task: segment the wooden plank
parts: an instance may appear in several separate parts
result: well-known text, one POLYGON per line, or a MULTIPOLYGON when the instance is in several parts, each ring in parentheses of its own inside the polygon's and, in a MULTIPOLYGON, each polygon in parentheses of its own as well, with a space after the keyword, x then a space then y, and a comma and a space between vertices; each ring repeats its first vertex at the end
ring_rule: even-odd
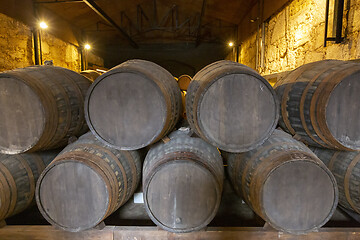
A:
POLYGON ((360 238, 360 229, 349 229, 341 228, 327 229, 322 229, 318 232, 305 235, 294 235, 282 233, 277 231, 265 230, 262 228, 209 228, 205 231, 202 231, 190 233, 177 234, 164 231, 165 230, 160 230, 154 227, 115 227, 114 234, 114 240, 140 239, 143 240, 151 239, 162 240, 168 239, 175 240, 201 240, 199 239, 216 240, 245 239, 250 240, 276 239, 295 240, 336 240, 340 239, 345 240, 353 240, 360 238))
POLYGON ((23 239, 42 240, 74 240, 78 239, 89 240, 113 240, 113 232, 115 227, 113 226, 106 227, 102 230, 90 230, 78 233, 74 233, 62 231, 63 230, 58 230, 51 226, 6 226, 0 230, 0 240, 19 240, 23 239))
POLYGON ((322 229, 318 232, 305 235, 293 235, 275 231, 264 230, 263 228, 209 228, 205 231, 177 234, 168 232, 152 227, 116 227, 114 233, 114 240, 137 239, 145 240, 148 239, 166 240, 164 239, 178 240, 201 240, 199 239, 216 240, 241 239, 253 240, 257 239, 261 240, 266 239, 305 240, 336 240, 340 239, 345 240, 349 240, 358 239, 360 236, 360 229, 347 229, 343 228, 329 229, 322 229))
POLYGON ((134 226, 128 227, 123 227, 107 226, 102 230, 90 230, 78 233, 73 233, 61 231, 49 226, 6 226, 0 230, 0 240, 19 240, 23 239, 42 240, 75 240, 79 239, 94 240, 118 240, 139 239, 144 240, 151 239, 164 240, 162 239, 181 240, 199 240, 201 239, 216 240, 245 239, 250 240, 276 239, 293 240, 353 240, 360 238, 360 228, 326 228, 322 229, 318 232, 312 233, 305 235, 292 235, 270 230, 265 230, 262 228, 209 228, 203 231, 181 234, 176 234, 161 230, 156 227, 138 227, 134 226))

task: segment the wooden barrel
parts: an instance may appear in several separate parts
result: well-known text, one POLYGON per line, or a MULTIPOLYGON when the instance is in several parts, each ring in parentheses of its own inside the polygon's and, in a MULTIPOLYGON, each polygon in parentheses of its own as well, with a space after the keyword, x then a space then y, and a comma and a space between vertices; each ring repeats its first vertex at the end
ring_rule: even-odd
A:
POLYGON ((186 95, 186 112, 189 123, 192 129, 201 137, 213 145, 223 150, 230 152, 241 152, 248 151, 260 145, 268 138, 275 128, 277 124, 279 108, 275 93, 269 83, 257 73, 253 70, 246 66, 235 62, 223 60, 210 64, 197 73, 191 82, 186 95))
POLYGON ((66 145, 69 137, 74 136, 78 136, 85 132, 87 128, 84 116, 84 100, 87 90, 90 85, 88 79, 73 71, 63 68, 52 66, 34 66, 26 68, 17 69, 0 73, 0 153, 13 154, 29 151, 33 151, 58 148, 66 145))
POLYGON ((58 151, 45 151, 47 152, 30 153, 11 155, 0 154, 0 220, 1 220, 21 212, 33 204, 34 202, 35 185, 41 173, 45 168, 55 157, 58 151))
POLYGON ((360 92, 360 63, 349 62, 334 60, 325 60, 304 65, 296 69, 279 81, 275 86, 281 102, 281 117, 279 122, 283 129, 296 136, 296 138, 310 145, 340 150, 360 150, 360 125, 358 120, 360 117, 360 98, 358 93, 360 92))
POLYGON ((117 66, 100 76, 94 83, 89 90, 85 104, 86 118, 89 127, 98 139, 115 148, 122 150, 130 150, 139 149, 158 141, 170 131, 172 130, 179 119, 181 111, 181 96, 179 88, 175 80, 168 71, 158 65, 148 61, 140 60, 129 60, 117 66))
POLYGON ((360 214, 360 191, 359 193, 360 185, 360 152, 355 152, 337 151, 328 149, 324 149, 313 147, 311 149, 325 164, 334 175, 338 185, 339 193, 339 204, 344 207, 360 214))
POLYGON ((169 135, 169 141, 165 143, 160 142, 149 151, 145 159, 143 170, 143 192, 145 207, 152 221, 160 227, 166 230, 178 233, 195 231, 204 228, 214 217, 219 207, 220 202, 224 176, 222 159, 217 149, 199 138, 190 137, 179 130, 169 135))
POLYGON ((141 168, 140 156, 138 151, 121 151, 109 148, 100 142, 89 132, 81 137, 75 142, 64 149, 44 171, 41 175, 37 184, 36 193, 36 199, 39 210, 47 221, 53 225, 67 231, 76 232, 88 229, 94 227, 125 203, 133 194, 140 180, 141 168))
POLYGON ((261 146, 253 150, 246 153, 236 154, 231 153, 225 154, 228 164, 228 171, 230 178, 235 190, 255 212, 272 226, 278 230, 296 234, 300 234, 316 230, 326 223, 331 217, 336 208, 338 200, 338 192, 335 178, 322 162, 302 143, 292 139, 290 135, 279 130, 275 130, 269 139, 261 146))
POLYGON ((186 114, 186 106, 185 108, 186 104, 185 105, 186 97, 186 91, 181 91, 182 105, 182 110, 181 114, 182 118, 187 119, 186 114))
POLYGON ((86 77, 92 82, 94 82, 101 74, 98 72, 94 70, 83 70, 85 71, 81 71, 80 74, 86 77))
POLYGON ((188 75, 181 75, 177 80, 179 86, 181 91, 187 91, 189 85, 192 80, 192 78, 188 75))

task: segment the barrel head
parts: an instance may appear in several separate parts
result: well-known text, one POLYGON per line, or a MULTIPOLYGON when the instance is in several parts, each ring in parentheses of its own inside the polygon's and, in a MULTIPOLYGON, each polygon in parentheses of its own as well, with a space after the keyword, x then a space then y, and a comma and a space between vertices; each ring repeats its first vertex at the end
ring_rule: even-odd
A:
POLYGON ((7 154, 15 154, 24 152, 35 146, 43 133, 45 125, 45 111, 40 99, 31 87, 24 82, 14 77, 7 75, 3 76, 0 76, 0 144, 0 152, 7 154))
POLYGON ((99 81, 95 83, 88 95, 87 118, 88 125, 92 131, 99 139, 104 141, 111 146, 121 150, 130 150, 139 149, 146 146, 154 141, 160 134, 165 124, 167 111, 165 100, 163 94, 158 86, 154 81, 139 73, 126 71, 122 72, 116 72, 108 75, 99 81))
POLYGON ((172 232, 188 232, 198 230, 204 228, 213 218, 217 211, 220 200, 220 193, 213 175, 205 168, 197 164, 185 161, 174 161, 163 166, 155 173, 148 184, 147 192, 144 195, 146 207, 150 217, 156 224, 165 229, 172 232))
POLYGON ((226 151, 233 152, 244 152, 252 149, 264 142, 270 135, 277 124, 278 110, 274 93, 271 88, 271 86, 253 75, 233 73, 235 74, 227 74, 219 78, 210 85, 204 94, 198 106, 198 117, 199 125, 208 141, 219 148, 226 151))
POLYGON ((336 208, 337 202, 337 186, 334 178, 328 170, 315 162, 305 161, 291 161, 283 164, 273 170, 265 181, 262 195, 263 209, 265 220, 277 229, 296 234, 300 234, 315 230, 323 225, 329 220, 336 208))
POLYGON ((331 93, 326 107, 326 121, 329 129, 334 138, 344 146, 350 149, 355 150, 360 150, 360 107, 360 72, 352 74, 341 81, 334 89, 331 93))
POLYGON ((191 78, 189 75, 181 75, 177 80, 181 91, 187 91, 189 85, 192 79, 191 78))
POLYGON ((42 174, 45 175, 39 180, 37 188, 37 203, 40 210, 44 217, 52 224, 62 229, 69 231, 76 232, 88 229, 93 227, 100 223, 106 215, 109 203, 109 196, 107 187, 102 177, 90 167, 82 163, 78 162, 67 161, 55 165, 42 174))

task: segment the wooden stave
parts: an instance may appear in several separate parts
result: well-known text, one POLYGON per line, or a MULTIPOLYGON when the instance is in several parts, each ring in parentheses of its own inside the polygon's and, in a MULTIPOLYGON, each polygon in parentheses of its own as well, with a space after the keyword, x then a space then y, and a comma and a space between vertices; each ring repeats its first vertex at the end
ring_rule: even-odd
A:
POLYGON ((52 66, 32 66, 24 68, 12 70, 1 73, 0 77, 9 78, 16 78, 31 88, 39 98, 43 106, 43 110, 45 117, 44 121, 45 123, 42 135, 37 142, 34 142, 31 147, 18 151, 13 151, 9 149, 4 149, 0 147, 0 152, 10 154, 14 154, 27 151, 32 152, 40 150, 55 149, 66 145, 69 137, 82 135, 87 128, 84 116, 83 103, 87 89, 91 83, 84 77, 70 70, 64 68, 52 66), (59 123, 60 119, 67 119, 61 124, 59 123), (47 80, 52 78, 52 82, 47 80))
POLYGON ((186 96, 186 107, 187 119, 191 127, 196 133, 199 136, 211 144, 225 151, 232 152, 245 152, 260 146, 269 137, 276 127, 279 117, 279 109, 280 105, 277 98, 276 94, 270 84, 254 70, 246 66, 233 61, 221 60, 208 65, 199 71, 193 78, 189 86, 186 96), (200 105, 199 103, 205 92, 210 86, 220 78, 229 74, 235 74, 240 73, 250 75, 256 78, 260 81, 264 83, 265 87, 269 90, 274 97, 275 111, 275 119, 267 134, 264 134, 263 138, 258 140, 257 142, 248 147, 229 148, 228 146, 221 144, 210 139, 205 131, 203 131, 198 119, 199 112, 198 109, 200 105))
POLYGON ((125 62, 114 67, 96 79, 87 92, 85 100, 85 119, 92 133, 96 136, 98 140, 110 147, 120 150, 136 150, 152 144, 158 141, 173 129, 179 120, 182 112, 182 100, 181 93, 177 84, 176 81, 169 81, 174 78, 169 72, 153 62, 137 59, 133 59, 125 62), (167 110, 163 128, 159 130, 151 140, 138 146, 129 147, 117 146, 107 141, 98 133, 91 122, 89 111, 89 103, 92 93, 98 84, 110 75, 124 72, 129 72, 138 74, 152 80, 158 87, 164 97, 167 110), (155 73, 150 70, 152 68, 160 72, 164 77, 158 77, 155 73))
POLYGON ((248 205, 257 214, 276 229, 294 234, 304 234, 308 232, 315 231, 326 223, 330 219, 336 208, 339 196, 335 179, 323 163, 317 158, 315 154, 302 143, 294 139, 289 135, 279 130, 275 130, 273 134, 260 148, 244 153, 237 154, 224 152, 223 155, 228 164, 228 175, 235 191, 248 205), (302 231, 290 231, 272 222, 266 215, 260 199, 263 190, 262 185, 273 170, 282 165, 293 161, 294 157, 304 159, 300 161, 314 163, 326 172, 332 181, 335 188, 334 191, 334 201, 333 206, 327 217, 319 224, 310 229, 305 229, 302 231), (262 170, 266 173, 261 176, 257 175, 254 178, 254 174, 262 163, 262 170), (264 164, 267 160, 268 164, 264 164))
POLYGON ((0 184, 2 187, 0 188, 1 196, 6 201, 2 201, 0 205, 0 219, 4 219, 19 213, 31 206, 35 203, 35 198, 34 198, 36 182, 41 173, 45 168, 55 157, 59 150, 49 151, 34 153, 28 153, 16 155, 8 155, 0 154, 0 184), (13 184, 8 185, 11 181, 13 184))
POLYGON ((142 181, 144 202, 146 211, 151 220, 160 227, 168 231, 176 233, 183 233, 195 231, 202 229, 207 226, 216 214, 220 204, 221 194, 223 186, 224 172, 222 161, 219 161, 221 158, 217 149, 205 142, 199 138, 190 137, 180 131, 176 131, 169 135, 171 141, 166 143, 160 142, 152 147, 146 156, 143 167, 143 176, 142 181), (177 161, 179 162, 184 161, 189 161, 208 170, 209 172, 214 178, 217 184, 215 187, 219 196, 214 211, 212 211, 207 220, 201 225, 184 229, 175 229, 167 226, 158 220, 150 209, 147 200, 147 190, 152 178, 156 173, 160 169, 167 164, 175 163, 177 161))
POLYGON ((332 91, 343 80, 348 76, 360 71, 360 65, 355 63, 337 60, 325 60, 306 64, 296 69, 283 78, 274 87, 277 94, 279 95, 281 103, 281 112, 279 121, 279 125, 286 131, 296 136, 296 138, 307 144, 314 146, 339 150, 346 150, 351 151, 357 149, 351 149, 341 144, 331 133, 326 122, 326 107, 332 91), (300 95, 299 99, 296 98, 296 95, 300 95), (307 79, 304 75, 310 75, 307 79), (300 97, 302 102, 299 101, 300 97))
POLYGON ((140 153, 137 151, 122 151, 110 148, 96 139, 94 135, 90 132, 82 136, 75 142, 67 146, 41 174, 37 183, 35 195, 38 208, 40 212, 47 221, 53 225, 63 230, 73 232, 77 232, 89 229, 94 227, 128 201, 135 191, 140 181, 141 175, 141 166, 140 153), (47 214, 41 203, 40 196, 40 185, 47 172, 57 165, 62 164, 67 162, 74 162, 83 164, 95 171, 103 178, 108 190, 108 207, 102 218, 97 220, 89 225, 83 228, 68 227, 60 225, 47 214), (109 163, 106 163, 105 159, 109 160, 109 163), (118 176, 114 173, 118 171, 118 176), (124 184, 117 184, 120 182, 124 184))
POLYGON ((345 208, 360 214, 360 191, 359 193, 360 180, 358 176, 360 176, 360 169, 358 163, 360 157, 360 153, 355 151, 351 152, 347 151, 338 151, 330 149, 323 149, 315 147, 309 147, 324 163, 329 169, 333 174, 338 184, 339 194, 339 204, 345 208), (356 164, 352 166, 355 162, 356 164))

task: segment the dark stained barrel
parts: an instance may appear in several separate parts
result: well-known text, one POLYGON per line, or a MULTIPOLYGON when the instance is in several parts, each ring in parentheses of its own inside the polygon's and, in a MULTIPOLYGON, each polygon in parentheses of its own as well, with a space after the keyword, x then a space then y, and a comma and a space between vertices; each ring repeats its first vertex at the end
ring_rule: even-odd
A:
POLYGON ((140 60, 129 60, 113 68, 99 77, 92 85, 88 92, 85 109, 87 122, 91 131, 95 134, 98 139, 115 148, 122 150, 130 150, 139 149, 156 142, 172 130, 179 119, 181 111, 181 97, 180 90, 173 76, 163 68, 156 64, 148 61, 140 60))
POLYGON ((284 77, 275 85, 276 91, 280 98, 281 104, 281 117, 279 122, 283 129, 295 136, 298 139, 309 145, 340 150, 360 150, 360 123, 358 120, 360 117, 360 99, 359 95, 360 89, 360 64, 358 63, 333 60, 325 60, 304 65, 296 69, 284 77))
POLYGON ((302 234, 308 232, 317 230, 329 220, 336 208, 338 200, 338 192, 335 178, 322 162, 302 143, 294 139, 288 134, 276 129, 269 139, 261 146, 253 150, 246 153, 236 154, 229 153, 224 155, 228 162, 228 171, 230 178, 235 190, 255 212, 272 226, 279 230, 295 234, 302 234))
POLYGON ((92 82, 94 82, 101 74, 98 72, 94 70, 83 70, 85 71, 81 71, 80 74, 86 77, 92 82))
POLYGON ((72 144, 66 147, 44 171, 38 180, 36 191, 36 199, 39 210, 47 221, 53 225, 67 231, 76 232, 88 229, 94 227, 125 203, 133 194, 140 180, 141 170, 141 163, 140 156, 138 151, 123 151, 111 149, 100 142, 89 132, 72 144))
POLYGON ((279 108, 277 98, 270 84, 251 68, 235 62, 222 60, 211 64, 202 69, 195 75, 189 86, 186 97, 186 112, 189 123, 192 129, 201 137, 213 145, 223 150, 230 152, 243 152, 248 151, 262 144, 270 135, 277 125, 279 108))
POLYGON ((313 147, 311 149, 325 164, 334 175, 338 185, 339 193, 339 204, 344 207, 360 214, 360 152, 337 151, 328 149, 324 149, 313 147))
POLYGON ((67 69, 53 66, 34 66, 26 68, 17 69, 0 73, 0 153, 13 154, 29 151, 33 152, 39 150, 59 148, 66 145, 68 140, 72 136, 78 136, 86 132, 87 127, 84 116, 84 101, 87 89, 90 85, 89 80, 77 73, 67 69))
POLYGON ((27 153, 15 155, 10 155, 0 154, 0 220, 1 220, 21 212, 33 204, 34 202, 35 185, 38 178, 47 165, 54 159, 58 151, 45 151, 47 152, 27 153))
POLYGON ((182 75, 178 77, 177 80, 179 86, 181 91, 187 91, 189 85, 192 80, 192 78, 188 75, 182 75))
POLYGON ((183 132, 179 130, 169 135, 169 139, 166 143, 160 142, 149 151, 145 159, 143 170, 143 190, 145 207, 149 215, 153 222, 162 228, 169 231, 178 233, 195 231, 206 227, 214 217, 218 210, 221 198, 224 174, 222 159, 217 149, 199 138, 190 137, 183 132))

